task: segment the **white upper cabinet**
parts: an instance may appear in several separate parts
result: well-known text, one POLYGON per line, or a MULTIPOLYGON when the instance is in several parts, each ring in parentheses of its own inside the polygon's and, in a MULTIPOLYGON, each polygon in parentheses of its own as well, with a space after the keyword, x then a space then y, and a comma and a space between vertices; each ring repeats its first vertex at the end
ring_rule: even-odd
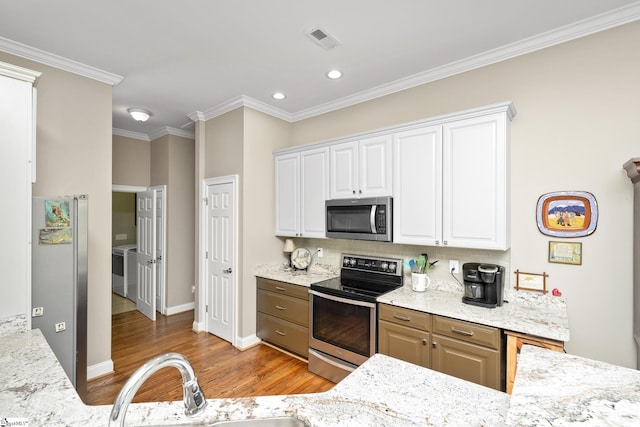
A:
POLYGON ((398 243, 428 245, 439 245, 442 239, 442 126, 428 126, 423 128, 398 133, 393 136, 393 175, 394 233, 393 242, 398 243))
POLYGON ((470 248, 507 250, 510 246, 509 185, 509 163, 508 134, 509 120, 504 112, 481 117, 477 117, 445 124, 443 128, 443 244, 450 246, 470 248))
POLYGON ((330 199, 388 196, 392 194, 392 168, 391 135, 382 135, 359 140, 335 144, 330 147, 330 199))
POLYGON ((510 248, 509 181, 509 124, 515 112, 510 102, 448 117, 439 124, 429 125, 394 134, 393 142, 394 162, 393 170, 394 224, 394 242, 399 243, 481 249, 505 250, 510 248))
POLYGON ((325 238, 325 201, 328 195, 329 179, 329 148, 317 148, 292 153, 276 155, 274 159, 275 163, 275 195, 276 235, 281 236, 325 238))

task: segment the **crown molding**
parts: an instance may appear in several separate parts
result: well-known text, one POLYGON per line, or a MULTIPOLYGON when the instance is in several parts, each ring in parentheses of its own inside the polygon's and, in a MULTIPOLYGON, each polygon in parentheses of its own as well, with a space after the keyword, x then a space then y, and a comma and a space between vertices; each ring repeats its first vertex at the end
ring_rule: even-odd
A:
POLYGON ((149 142, 151 141, 150 137, 147 134, 139 132, 135 132, 121 129, 117 128, 112 128, 112 135, 115 135, 144 141, 149 142))
POLYGON ((241 107, 248 107, 285 121, 292 122, 292 115, 262 102, 254 99, 245 95, 241 95, 217 106, 211 108, 204 111, 196 111, 188 114, 188 117, 194 121, 206 121, 222 115, 241 107))
POLYGON ((42 73, 18 66, 0 61, 0 75, 12 78, 30 83, 34 85, 37 80, 41 75, 42 73))
POLYGON ((151 141, 152 141, 161 137, 168 135, 176 136, 191 139, 195 139, 195 133, 175 128, 165 126, 165 127, 160 128, 153 132, 148 135, 151 141))
POLYGON ((633 4, 544 33, 528 38, 458 61, 401 79, 324 104, 292 114, 290 121, 294 122, 351 106, 408 89, 503 61, 586 36, 632 22, 640 20, 640 1, 633 4))
POLYGON ((31 60, 76 74, 108 84, 112 86, 118 84, 124 77, 68 59, 9 39, 0 37, 0 50, 16 56, 31 60))

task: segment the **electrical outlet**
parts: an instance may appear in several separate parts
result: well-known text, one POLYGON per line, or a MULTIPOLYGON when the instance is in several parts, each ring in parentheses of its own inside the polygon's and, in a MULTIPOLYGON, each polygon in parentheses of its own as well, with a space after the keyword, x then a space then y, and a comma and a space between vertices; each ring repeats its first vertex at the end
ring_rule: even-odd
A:
POLYGON ((55 323, 55 331, 56 333, 61 332, 66 330, 66 324, 65 322, 55 323))
POLYGON ((32 310, 32 317, 38 317, 43 316, 43 311, 44 311, 43 307, 34 307, 32 310))
POLYGON ((118 241, 123 240, 127 240, 127 234, 116 234, 115 236, 115 240, 118 241))
POLYGON ((450 260, 449 265, 449 269, 451 273, 455 274, 459 273, 459 261, 457 260, 450 260))
POLYGON ((318 258, 322 258, 323 256, 323 248, 318 248, 317 251, 317 256, 318 258))

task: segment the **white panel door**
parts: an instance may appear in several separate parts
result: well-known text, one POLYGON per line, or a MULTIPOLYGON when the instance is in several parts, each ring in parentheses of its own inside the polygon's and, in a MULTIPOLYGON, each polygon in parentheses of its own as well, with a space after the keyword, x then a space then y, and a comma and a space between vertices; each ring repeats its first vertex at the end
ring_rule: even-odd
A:
POLYGON ((156 310, 162 314, 166 314, 165 299, 166 257, 165 233, 166 225, 166 217, 165 213, 166 209, 166 185, 158 186, 151 188, 156 191, 156 238, 156 297, 156 310))
POLYGON ((394 153, 393 206, 393 239, 394 243, 416 244, 434 246, 441 244, 442 236, 442 126, 430 126, 422 128, 398 133, 394 135, 393 146, 394 153))
POLYGON ((232 270, 235 263, 235 240, 234 231, 235 211, 234 188, 232 183, 207 185, 207 203, 206 218, 207 224, 206 237, 207 258, 206 262, 207 294, 207 331, 221 338, 233 343, 234 323, 235 316, 234 297, 236 277, 236 272, 232 270))
POLYGON ((156 265, 157 261, 156 256, 157 245, 156 240, 156 191, 153 190, 136 193, 137 201, 137 295, 137 309, 150 319, 155 321, 156 317, 156 278, 157 274, 156 265))

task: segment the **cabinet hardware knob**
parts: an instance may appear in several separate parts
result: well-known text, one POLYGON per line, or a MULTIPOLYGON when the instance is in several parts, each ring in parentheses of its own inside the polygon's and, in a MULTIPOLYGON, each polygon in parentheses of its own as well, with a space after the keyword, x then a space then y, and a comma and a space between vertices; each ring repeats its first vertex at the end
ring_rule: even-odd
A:
POLYGON ((439 245, 440 244, 439 240, 436 240, 435 243, 435 245, 439 245))
POLYGON ((448 241, 443 241, 444 246, 445 245, 448 245, 448 241))
POLYGON ((275 333, 282 336, 286 336, 286 333, 282 332, 278 330, 275 330, 275 333))
POLYGON ((460 330, 454 327, 452 327, 451 330, 453 332, 461 335, 468 336, 473 336, 474 334, 474 332, 472 331, 468 331, 460 330))
POLYGON ((362 190, 359 190, 359 193, 362 194, 362 190))
POLYGON ((356 191, 354 190, 351 192, 354 194, 356 194, 356 191))
POLYGON ((393 317, 403 321, 411 321, 411 317, 407 316, 397 315, 399 314, 394 314, 393 317))
POLYGON ((437 346, 437 342, 433 341, 435 342, 432 342, 432 348, 436 348, 437 346))
POLYGON ((287 308, 282 306, 276 305, 276 307, 275 305, 276 309, 281 310, 286 310, 287 308))
POLYGON ((423 345, 427 345, 428 344, 428 340, 427 339, 423 339, 422 342, 423 345))

